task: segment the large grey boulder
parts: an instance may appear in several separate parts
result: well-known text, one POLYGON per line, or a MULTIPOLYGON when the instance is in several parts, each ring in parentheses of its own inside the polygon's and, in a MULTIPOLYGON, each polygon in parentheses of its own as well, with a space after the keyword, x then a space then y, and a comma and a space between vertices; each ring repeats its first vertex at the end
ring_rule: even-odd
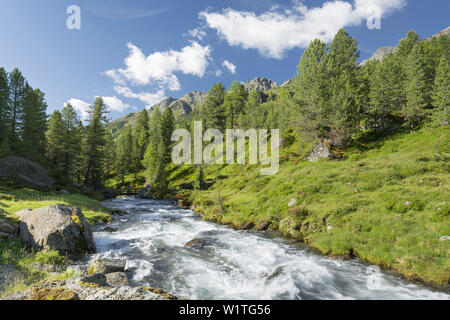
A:
POLYGON ((14 182, 30 188, 41 190, 48 190, 52 188, 53 183, 44 168, 33 162, 29 160, 19 157, 10 156, 0 159, 0 180, 14 181, 14 182))
POLYGON ((63 255, 76 258, 87 253, 95 253, 96 249, 91 230, 83 214, 79 208, 60 205, 53 205, 48 207, 32 210, 25 210, 17 213, 20 219, 19 233, 22 240, 25 244, 36 251, 40 251, 57 250, 63 255))

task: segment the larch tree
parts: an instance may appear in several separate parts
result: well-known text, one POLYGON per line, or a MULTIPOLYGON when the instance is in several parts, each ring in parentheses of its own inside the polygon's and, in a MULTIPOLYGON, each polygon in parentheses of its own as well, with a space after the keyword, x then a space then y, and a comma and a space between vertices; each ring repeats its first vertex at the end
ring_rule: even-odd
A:
POLYGON ((98 97, 95 101, 93 106, 90 106, 88 124, 86 128, 86 133, 83 145, 83 152, 86 158, 84 176, 84 186, 88 189, 97 189, 103 187, 104 150, 105 142, 105 125, 107 121, 105 114, 107 113, 105 104, 102 98, 98 97))
POLYGON ((20 154, 30 159, 35 160, 44 156, 46 148, 47 115, 46 112, 47 106, 44 93, 38 89, 34 89, 27 85, 26 86, 22 110, 23 112, 22 117, 22 130, 20 148, 20 154))
POLYGON ((433 122, 439 125, 449 125, 449 110, 448 110, 450 102, 450 73, 449 62, 445 55, 442 55, 436 73, 435 81, 434 82, 432 100, 434 109, 432 114, 433 122))
POLYGON ((405 64, 406 82, 405 88, 406 94, 406 104, 402 110, 402 114, 410 128, 412 135, 414 127, 425 117, 425 109, 428 105, 427 92, 427 83, 424 63, 423 58, 424 53, 422 45, 417 44, 407 59, 405 64))

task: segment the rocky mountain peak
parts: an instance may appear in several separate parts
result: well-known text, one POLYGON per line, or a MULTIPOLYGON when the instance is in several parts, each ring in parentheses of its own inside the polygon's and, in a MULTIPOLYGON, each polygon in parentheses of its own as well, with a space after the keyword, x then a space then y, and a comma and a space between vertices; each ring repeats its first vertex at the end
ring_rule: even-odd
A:
POLYGON ((278 87, 278 85, 275 81, 262 77, 258 77, 244 84, 244 86, 248 92, 252 91, 256 91, 261 92, 269 90, 273 88, 278 87))

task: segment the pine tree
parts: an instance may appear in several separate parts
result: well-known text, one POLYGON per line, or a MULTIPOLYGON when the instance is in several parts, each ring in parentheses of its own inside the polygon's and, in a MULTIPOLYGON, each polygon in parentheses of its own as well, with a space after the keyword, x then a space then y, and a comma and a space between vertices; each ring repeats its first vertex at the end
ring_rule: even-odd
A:
POLYGON ((25 79, 19 70, 16 67, 9 75, 10 101, 11 116, 10 127, 10 135, 9 139, 11 146, 11 148, 14 153, 17 153, 19 148, 19 140, 21 135, 22 129, 22 124, 23 106, 25 97, 26 89, 26 84, 27 84, 25 79))
POLYGON ((24 101, 23 102, 22 126, 21 143, 21 154, 30 159, 37 159, 44 156, 46 148, 47 115, 46 114, 47 105, 45 101, 45 94, 38 89, 33 90, 29 85, 26 85, 24 101))
POLYGON ((403 115, 409 126, 412 134, 414 126, 418 124, 424 118, 424 110, 427 105, 427 92, 426 90, 427 86, 426 81, 425 66, 423 60, 423 54, 424 56, 423 47, 418 43, 413 49, 411 53, 406 60, 405 69, 407 80, 405 88, 406 94, 406 104, 402 111, 403 115))
POLYGON ((7 154, 6 149, 9 149, 9 146, 6 145, 8 140, 7 139, 8 127, 10 119, 10 95, 8 79, 8 75, 4 68, 0 67, 0 144, 4 144, 2 146, 3 154, 0 154, 1 157, 7 154))
POLYGON ((83 152, 82 153, 84 138, 85 140, 85 128, 82 121, 80 119, 76 128, 74 131, 73 136, 74 145, 73 145, 75 157, 73 161, 73 173, 76 183, 81 186, 84 174, 84 163, 86 163, 86 158, 83 152))
POLYGON ((208 95, 202 107, 202 115, 206 120, 206 127, 211 128, 218 129, 222 131, 225 129, 226 123, 226 113, 224 105, 225 93, 225 88, 220 81, 220 83, 216 84, 209 90, 208 95))
POLYGON ((225 94, 224 101, 224 105, 226 112, 229 124, 231 129, 233 129, 237 123, 237 120, 244 111, 245 105, 248 95, 248 94, 244 86, 240 84, 236 81, 234 81, 229 91, 225 94))
POLYGON ((449 61, 443 54, 437 69, 433 88, 433 92, 432 99, 434 108, 432 118, 433 118, 433 122, 439 125, 448 125, 449 121, 449 114, 448 114, 450 91, 450 74, 449 61))
POLYGON ((171 160, 172 144, 171 140, 174 129, 174 124, 175 122, 172 110, 170 108, 166 108, 162 114, 159 123, 159 130, 161 137, 161 144, 163 148, 163 158, 162 160, 166 166, 171 160))
POLYGON ((383 59, 383 61, 378 63, 377 64, 371 80, 369 97, 370 101, 368 112, 370 119, 374 120, 377 127, 381 120, 393 113, 401 110, 406 103, 406 97, 404 93, 403 80, 399 78, 403 71, 403 67, 397 58, 391 55, 383 59))
POLYGON ((397 47, 396 56, 400 58, 400 60, 405 61, 405 60, 409 55, 412 51, 415 45, 419 42, 420 38, 420 36, 414 31, 409 31, 406 37, 401 40, 400 41, 397 47))
POLYGON ((104 168, 106 176, 110 177, 112 176, 112 172, 115 166, 116 158, 116 146, 111 130, 109 130, 105 135, 105 155, 104 168))
POLYGON ((47 139, 48 143, 47 148, 47 157, 53 164, 55 167, 62 168, 64 161, 64 140, 65 136, 64 125, 62 118, 61 112, 57 110, 51 114, 49 121, 49 125, 47 133, 47 139))
POLYGON ((159 108, 155 108, 151 114, 150 118, 149 127, 149 143, 144 157, 144 161, 147 172, 147 183, 151 185, 155 182, 156 178, 156 170, 158 162, 158 157, 160 150, 160 138, 161 136, 159 123, 161 118, 161 113, 159 108))
POLYGON ((323 139, 325 135, 324 131, 328 125, 326 120, 328 115, 329 87, 327 72, 327 51, 326 44, 319 39, 315 39, 305 51, 300 60, 298 67, 297 76, 294 80, 292 87, 294 94, 294 98, 297 102, 298 107, 296 121, 299 125, 299 130, 302 136, 309 140, 323 139))
POLYGON ((74 176, 74 170, 76 163, 76 158, 80 151, 80 137, 78 134, 78 125, 80 120, 75 110, 71 104, 66 104, 62 111, 62 118, 64 130, 64 140, 63 142, 64 158, 62 170, 66 176, 70 177, 74 176))
POLYGON ((144 157, 149 141, 149 117, 148 113, 146 109, 144 109, 144 110, 140 112, 135 128, 135 136, 137 149, 136 150, 138 154, 139 161, 142 161, 144 157))
POLYGON ((104 153, 105 139, 106 107, 102 98, 98 97, 95 101, 93 106, 90 107, 88 124, 86 130, 86 134, 83 145, 83 149, 86 159, 84 175, 84 185, 86 189, 95 189, 102 188, 103 184, 104 153))
POLYGON ((131 127, 127 127, 124 133, 120 135, 117 142, 116 161, 116 171, 118 176, 121 181, 121 185, 123 186, 125 182, 125 176, 132 172, 132 168, 131 168, 133 157, 133 136, 131 127))

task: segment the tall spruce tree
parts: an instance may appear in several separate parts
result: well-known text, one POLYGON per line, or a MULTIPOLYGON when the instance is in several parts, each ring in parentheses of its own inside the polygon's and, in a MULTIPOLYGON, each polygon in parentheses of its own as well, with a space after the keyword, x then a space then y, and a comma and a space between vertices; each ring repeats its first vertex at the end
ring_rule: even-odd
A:
POLYGON ((47 115, 46 112, 47 106, 44 93, 38 89, 33 89, 28 85, 26 85, 25 94, 23 104, 21 144, 20 153, 27 158, 34 160, 44 156, 46 148, 47 115))
POLYGON ((300 60, 298 67, 297 76, 294 80, 292 87, 294 94, 294 98, 297 102, 298 108, 298 119, 299 129, 303 137, 309 140, 322 139, 325 137, 325 129, 328 125, 326 120, 329 113, 328 107, 329 95, 329 80, 327 74, 327 51, 326 44, 318 39, 314 39, 305 51, 300 60))
POLYGON ((423 59, 424 52, 421 44, 416 44, 411 53, 408 57, 405 64, 405 73, 407 78, 405 87, 406 95, 406 104, 403 109, 402 113, 411 130, 411 133, 413 133, 414 126, 418 124, 424 117, 428 99, 427 98, 427 83, 425 69, 425 65, 423 59))
POLYGON ((237 123, 238 118, 244 111, 245 105, 248 95, 244 85, 240 84, 236 81, 234 81, 231 86, 230 90, 225 94, 224 101, 224 105, 230 128, 233 129, 237 123))
POLYGON ((84 185, 86 189, 98 189, 103 187, 104 150, 105 142, 105 125, 107 121, 105 114, 107 113, 105 104, 102 98, 98 97, 95 101, 93 106, 90 107, 88 124, 86 130, 86 134, 83 145, 83 149, 86 159, 84 175, 84 185))
POLYGON ((72 105, 68 103, 63 107, 62 114, 62 118, 64 130, 64 138, 63 147, 64 157, 62 169, 65 175, 69 177, 75 176, 74 171, 76 164, 76 159, 79 155, 81 142, 80 137, 78 130, 78 125, 80 121, 78 115, 72 105))
POLYGON ((19 143, 22 131, 22 122, 23 108, 26 91, 27 83, 21 72, 16 68, 9 74, 10 103, 11 116, 10 123, 10 134, 9 139, 12 151, 16 154, 19 150, 19 143))
POLYGON ((133 136, 131 127, 127 127, 127 128, 119 137, 117 142, 116 161, 116 171, 119 178, 123 187, 125 180, 125 176, 132 172, 133 152, 134 154, 133 145, 133 136))
POLYGON ((141 161, 143 160, 149 141, 149 117, 148 113, 146 109, 141 111, 137 120, 135 128, 135 132, 136 148, 137 158, 141 161))
POLYGON ((149 129, 149 142, 144 159, 146 169, 147 183, 151 185, 155 182, 156 178, 156 170, 158 162, 158 158, 160 151, 161 153, 160 138, 161 136, 159 123, 161 118, 161 113, 159 108, 155 108, 152 112, 150 116, 149 129))
POLYGON ((209 128, 214 128, 223 131, 226 126, 226 111, 224 106, 225 92, 225 88, 221 82, 217 83, 219 84, 214 84, 212 88, 209 90, 208 95, 202 107, 202 115, 206 120, 206 126, 209 128))
POLYGON ((47 149, 47 157, 53 164, 55 166, 62 169, 64 162, 64 143, 65 135, 64 124, 62 118, 61 112, 57 110, 51 114, 49 121, 49 125, 47 133, 47 142, 48 140, 47 149))
POLYGON ((449 115, 450 93, 450 71, 448 58, 444 55, 442 55, 436 73, 435 81, 434 82, 432 99, 434 108, 432 116, 433 122, 438 125, 449 125, 449 115))
POLYGON ((10 121, 10 93, 8 79, 8 75, 4 68, 0 66, 0 157, 8 155, 10 151, 9 148, 9 144, 8 135, 10 131, 8 130, 10 121))

